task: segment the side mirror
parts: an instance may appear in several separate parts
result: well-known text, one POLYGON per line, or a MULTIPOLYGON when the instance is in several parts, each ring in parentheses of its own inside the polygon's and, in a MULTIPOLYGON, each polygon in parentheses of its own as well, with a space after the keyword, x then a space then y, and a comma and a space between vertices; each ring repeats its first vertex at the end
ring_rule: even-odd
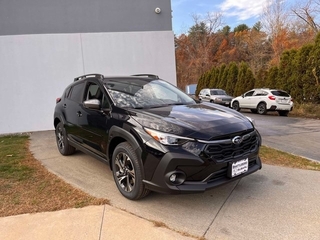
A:
POLYGON ((208 94, 205 95, 208 97, 210 97, 210 95, 208 94))
POLYGON ((92 99, 84 101, 83 106, 89 109, 101 110, 100 109, 100 101, 97 99, 92 99))
POLYGON ((241 98, 244 98, 244 94, 240 95, 243 97, 241 98))

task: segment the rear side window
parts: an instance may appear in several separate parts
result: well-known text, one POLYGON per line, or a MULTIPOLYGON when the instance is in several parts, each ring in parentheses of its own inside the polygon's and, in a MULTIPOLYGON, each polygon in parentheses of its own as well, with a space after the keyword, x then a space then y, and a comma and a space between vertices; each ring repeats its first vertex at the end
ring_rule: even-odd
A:
POLYGON ((77 102, 82 102, 83 96, 82 98, 83 94, 84 84, 83 82, 79 84, 73 86, 70 93, 69 94, 69 99, 77 102))
POLYGON ((70 98, 71 92, 71 88, 70 87, 65 90, 65 94, 64 97, 66 98, 70 98))
POLYGON ((275 96, 288 97, 290 96, 287 92, 278 90, 275 90, 273 91, 270 92, 275 96))
POLYGON ((266 96, 268 93, 262 90, 256 90, 253 95, 254 96, 266 96))

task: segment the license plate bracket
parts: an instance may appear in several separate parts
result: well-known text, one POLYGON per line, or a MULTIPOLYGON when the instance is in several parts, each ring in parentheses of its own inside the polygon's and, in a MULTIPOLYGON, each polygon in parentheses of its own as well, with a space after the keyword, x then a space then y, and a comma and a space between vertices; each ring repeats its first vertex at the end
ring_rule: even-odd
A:
POLYGON ((230 162, 228 166, 228 177, 231 178, 238 176, 248 171, 248 158, 234 162, 230 162))

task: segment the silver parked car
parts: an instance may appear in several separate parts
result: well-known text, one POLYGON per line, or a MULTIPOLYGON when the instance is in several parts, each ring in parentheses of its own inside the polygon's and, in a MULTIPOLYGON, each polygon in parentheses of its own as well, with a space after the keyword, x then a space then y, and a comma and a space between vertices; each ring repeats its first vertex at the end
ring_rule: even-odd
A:
POLYGON ((207 101, 213 103, 215 103, 229 107, 233 97, 228 95, 224 90, 220 89, 212 89, 206 88, 201 90, 198 97, 200 101, 207 101))

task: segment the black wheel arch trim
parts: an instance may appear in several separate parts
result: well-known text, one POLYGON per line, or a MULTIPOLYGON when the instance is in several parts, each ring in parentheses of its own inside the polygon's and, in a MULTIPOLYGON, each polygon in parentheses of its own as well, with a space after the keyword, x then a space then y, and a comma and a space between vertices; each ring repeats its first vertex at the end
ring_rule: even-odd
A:
MULTIPOLYGON (((112 126, 109 131, 109 135, 107 152, 107 156, 110 156, 110 144, 115 137, 120 137, 126 140, 132 147, 134 151, 138 157, 139 161, 141 161, 141 165, 142 163, 140 157, 142 153, 142 149, 136 138, 131 134, 127 131, 117 126, 112 126)), ((109 165, 112 166, 112 164, 109 165)))
POLYGON ((59 122, 62 122, 64 126, 66 123, 66 121, 64 117, 60 115, 56 114, 54 114, 54 121, 53 124, 55 129, 59 122), (57 123, 57 118, 59 120, 57 123))

